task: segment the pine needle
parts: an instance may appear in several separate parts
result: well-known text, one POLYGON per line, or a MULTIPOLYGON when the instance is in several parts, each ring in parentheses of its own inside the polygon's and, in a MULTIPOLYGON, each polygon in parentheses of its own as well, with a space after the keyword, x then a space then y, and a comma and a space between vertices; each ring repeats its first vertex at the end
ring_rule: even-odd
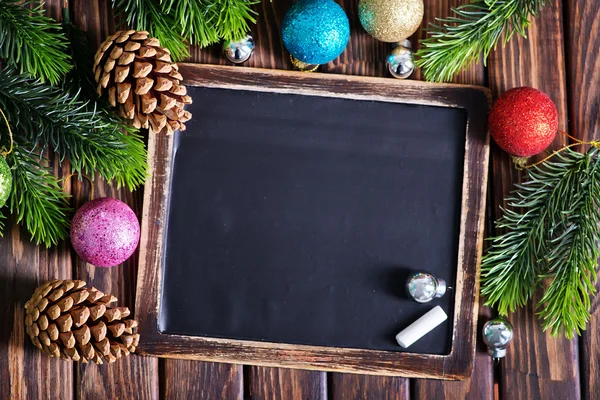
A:
POLYGON ((107 181, 115 180, 119 186, 124 184, 133 189, 144 183, 147 173, 146 153, 143 141, 133 128, 127 127, 119 120, 110 116, 104 111, 98 111, 95 104, 81 101, 78 95, 72 95, 54 87, 48 86, 7 70, 1 70, 0 75, 0 105, 5 111, 15 130, 15 138, 18 143, 30 143, 42 152, 50 147, 59 155, 61 160, 69 159, 74 173, 83 173, 93 178, 96 171, 107 181))
POLYGON ((173 15, 173 19, 179 23, 179 29, 181 37, 187 39, 191 44, 205 47, 219 41, 219 35, 213 21, 215 14, 205 7, 202 1, 185 1, 171 0, 164 3, 164 7, 163 11, 167 14, 173 15))
POLYGON ((9 202, 11 213, 16 215, 17 223, 24 224, 34 240, 38 244, 43 243, 48 247, 57 244, 59 240, 67 238, 69 234, 69 216, 71 212, 67 202, 68 197, 62 189, 57 179, 50 170, 41 164, 39 155, 28 151, 17 145, 11 154, 6 158, 13 171, 13 186, 9 202))
POLYGON ((22 73, 28 73, 44 82, 57 83, 62 76, 69 71, 70 67, 69 57, 66 53, 67 41, 61 30, 60 25, 51 18, 46 16, 42 5, 36 1, 2 0, 0 4, 0 57, 10 66, 16 68, 22 73))
POLYGON ((260 2, 259 0, 205 0, 206 6, 214 16, 213 18, 215 27, 219 37, 226 41, 234 41, 243 38, 250 30, 248 23, 256 23, 254 16, 256 13, 252 10, 251 6, 260 2))
POLYGON ((168 48, 174 61, 180 61, 189 56, 187 49, 187 43, 204 47, 221 41, 238 40, 244 37, 250 30, 249 24, 256 22, 255 16, 256 12, 251 9, 254 4, 258 4, 261 0, 113 0, 113 5, 125 19, 128 25, 134 29, 149 31, 151 35, 159 39, 161 45, 168 48))
MULTIPOLYGON (((160 0, 113 0, 113 8, 117 9, 120 15, 124 15, 128 26, 138 30, 145 30, 149 32, 151 37, 156 37, 160 42, 160 44, 170 50, 173 61, 177 62, 189 57, 189 54, 185 40, 180 34, 180 26, 179 21, 175 21, 171 15, 163 12, 162 6, 160 0)), ((191 0, 181 0, 188 3, 191 0)))
POLYGON ((422 69, 426 80, 439 82, 450 81, 455 74, 483 56, 484 65, 491 50, 495 48, 504 33, 504 44, 509 41, 515 32, 526 38, 526 31, 530 24, 530 19, 536 16, 541 8, 553 0, 476 0, 452 9, 454 16, 436 19, 437 24, 430 24, 430 28, 426 30, 429 37, 421 41, 421 47, 416 54, 416 64, 422 69))
POLYGON ((500 314, 505 315, 519 307, 524 306, 543 279, 550 278, 551 283, 537 306, 544 330, 549 329, 555 337, 563 330, 568 338, 584 330, 590 315, 590 297, 595 291, 597 260, 600 256, 599 244, 600 240, 600 214, 597 209, 600 205, 600 159, 597 149, 592 148, 585 155, 566 149, 552 160, 530 170, 527 182, 516 186, 516 190, 507 201, 509 207, 496 224, 496 228, 506 230, 504 234, 491 238, 492 244, 482 262, 482 294, 486 299, 486 305, 497 306, 500 314))

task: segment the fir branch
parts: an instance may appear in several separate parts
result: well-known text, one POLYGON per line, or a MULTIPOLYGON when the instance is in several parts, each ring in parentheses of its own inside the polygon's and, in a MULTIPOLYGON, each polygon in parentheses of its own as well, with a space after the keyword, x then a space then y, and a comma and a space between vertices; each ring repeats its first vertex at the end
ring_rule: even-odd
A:
MULTIPOLYGON (((172 16, 164 12, 161 4, 161 0, 113 0, 113 7, 117 9, 118 13, 124 15, 128 26, 138 30, 145 30, 149 32, 151 36, 157 38, 162 46, 166 47, 171 52, 171 56, 174 61, 180 61, 190 56, 184 38, 179 34, 180 28, 179 22, 174 20, 172 16)), ((181 0, 187 2, 190 0, 181 0)))
POLYGON ((600 214, 595 208, 600 205, 600 160, 597 149, 593 148, 583 155, 566 149, 552 160, 530 170, 528 180, 519 186, 507 201, 509 207, 496 224, 497 228, 506 229, 505 233, 492 239, 492 245, 482 260, 482 294, 486 299, 486 305, 497 306, 500 314, 504 315, 527 303, 541 279, 551 277, 552 281, 538 305, 544 329, 551 329, 551 334, 556 335, 564 328, 567 338, 583 329, 589 317, 590 301, 589 297, 595 290, 597 259, 600 255, 598 244, 600 240, 600 214))
POLYGON ((62 159, 69 158, 74 172, 87 174, 93 178, 95 171, 108 181, 115 180, 119 186, 124 184, 132 189, 142 184, 147 175, 146 153, 142 139, 134 130, 116 119, 96 110, 95 105, 80 101, 78 97, 20 75, 4 70, 0 72, 0 106, 5 110, 11 123, 16 128, 15 135, 22 142, 31 143, 43 151, 50 146, 62 159))
POLYGON ((600 215, 597 208, 600 204, 600 163, 596 149, 592 149, 579 160, 577 170, 569 169, 570 180, 555 203, 549 205, 562 212, 554 214, 555 219, 551 226, 558 226, 560 234, 550 240, 552 250, 547 257, 548 271, 542 278, 552 276, 552 281, 538 305, 540 316, 543 320, 543 328, 551 330, 552 335, 558 335, 564 327, 566 337, 570 338, 584 330, 590 317, 591 295, 595 293, 596 271, 600 254, 598 246, 600 239, 599 223, 600 215))
POLYGON ((234 41, 243 38, 250 30, 248 23, 256 23, 254 16, 256 13, 252 10, 251 6, 260 2, 260 0, 204 0, 213 15, 214 24, 219 37, 226 41, 234 41))
POLYGON ((256 23, 256 12, 252 10, 252 5, 257 4, 261 0, 113 0, 113 6, 124 16, 128 25, 134 29, 149 31, 150 35, 159 39, 161 45, 168 48, 174 61, 179 61, 189 56, 187 49, 186 42, 204 47, 222 40, 239 40, 250 31, 249 23, 256 23))
POLYGON ((416 64, 423 69, 424 76, 429 81, 449 81, 458 72, 483 56, 484 65, 491 50, 495 47, 504 32, 504 44, 509 41, 515 32, 526 38, 526 30, 530 24, 529 18, 536 16, 541 8, 552 0, 476 0, 471 3, 466 3, 452 10, 455 16, 437 19, 438 24, 431 24, 427 32, 429 37, 421 41, 421 47, 416 54, 417 59, 416 64))
POLYGON ((68 56, 65 52, 67 47, 67 41, 59 25, 51 18, 46 16, 42 4, 32 0, 23 2, 16 0, 5 0, 0 2, 0 57, 10 66, 17 68, 22 73, 28 73, 43 81, 48 81, 54 85, 71 67, 68 56))
POLYGON ((187 1, 171 0, 164 3, 163 10, 165 13, 173 15, 173 19, 179 23, 180 29, 180 35, 188 40, 191 44, 205 47, 219 41, 219 34, 213 23, 215 15, 202 1, 187 1))
POLYGON ((48 168, 41 165, 39 155, 28 151, 17 145, 6 159, 13 171, 13 186, 9 202, 11 213, 16 215, 17 223, 24 224, 34 240, 38 244, 43 243, 48 247, 57 244, 59 240, 66 238, 69 234, 69 216, 71 212, 67 202, 67 196, 62 189, 57 179, 48 168))

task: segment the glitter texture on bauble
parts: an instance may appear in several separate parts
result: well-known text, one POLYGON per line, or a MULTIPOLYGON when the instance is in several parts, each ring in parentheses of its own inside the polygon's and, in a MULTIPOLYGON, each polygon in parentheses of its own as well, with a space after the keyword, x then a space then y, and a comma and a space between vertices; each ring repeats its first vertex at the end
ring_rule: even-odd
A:
POLYGON ((71 242, 76 253, 85 261, 98 267, 111 267, 121 264, 131 256, 137 247, 140 236, 140 226, 136 215, 128 205, 119 200, 112 198, 101 198, 87 202, 76 212, 71 225, 71 242))
POLYGON ((282 24, 282 39, 287 50, 298 60, 307 64, 325 64, 338 57, 344 50, 348 42, 350 34, 350 28, 348 19, 342 8, 332 0, 300 0, 291 7, 284 17, 282 24))
POLYGON ((505 92, 494 104, 489 117, 489 127, 491 136, 504 151, 516 157, 529 157, 544 151, 554 140, 558 127, 558 114, 554 103, 544 92, 530 87, 518 87, 505 92))
POLYGON ((365 31, 378 40, 385 42, 399 42, 410 37, 418 28, 422 23, 424 12, 423 0, 360 0, 358 13, 360 21, 365 31))

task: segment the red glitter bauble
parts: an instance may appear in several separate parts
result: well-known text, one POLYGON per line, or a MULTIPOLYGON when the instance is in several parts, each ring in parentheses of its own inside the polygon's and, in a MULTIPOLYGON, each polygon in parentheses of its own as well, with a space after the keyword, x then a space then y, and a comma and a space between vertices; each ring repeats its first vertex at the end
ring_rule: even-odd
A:
POLYGON ((498 145, 509 154, 519 157, 528 157, 539 153, 546 149, 554 140, 558 127, 558 115, 557 110, 553 102, 545 93, 530 87, 519 87, 507 91, 495 102, 489 117, 489 127, 491 135, 498 145))

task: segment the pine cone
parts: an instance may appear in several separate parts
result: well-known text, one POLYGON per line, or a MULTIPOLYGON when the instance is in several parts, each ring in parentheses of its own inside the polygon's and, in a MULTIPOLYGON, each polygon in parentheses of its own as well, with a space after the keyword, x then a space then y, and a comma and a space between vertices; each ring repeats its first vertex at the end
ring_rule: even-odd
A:
POLYGON ((161 47, 158 39, 148 38, 149 32, 130 30, 126 31, 118 31, 103 42, 96 54, 93 68, 99 96, 106 95, 109 102, 113 107, 117 107, 121 116, 131 120, 136 128, 151 128, 155 133, 166 127, 169 133, 175 130, 185 130, 184 123, 191 118, 191 113, 184 110, 184 105, 193 103, 191 97, 186 94, 186 87, 179 83, 183 80, 176 63, 171 62, 169 49, 161 47))
POLYGON ((86 282, 78 280, 56 280, 45 283, 37 288, 32 297, 25 305, 26 315, 25 323, 27 332, 35 346, 51 356, 69 360, 87 362, 92 361, 98 364, 111 363, 134 352, 139 340, 139 334, 133 332, 138 325, 136 320, 126 318, 131 313, 127 307, 107 308, 107 304, 117 301, 114 296, 103 293, 92 287, 86 288, 86 282))

